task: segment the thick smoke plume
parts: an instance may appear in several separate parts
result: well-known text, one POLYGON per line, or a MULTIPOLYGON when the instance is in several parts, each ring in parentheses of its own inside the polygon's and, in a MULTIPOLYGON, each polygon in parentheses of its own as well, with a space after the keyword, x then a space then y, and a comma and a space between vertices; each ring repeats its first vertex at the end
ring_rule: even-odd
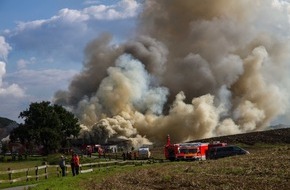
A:
POLYGON ((117 139, 131 140, 133 146, 138 146, 152 142, 164 145, 167 133, 171 135, 172 141, 178 142, 209 137, 254 131, 266 129, 274 119, 287 112, 289 97, 287 93, 289 86, 287 80, 289 68, 289 37, 287 33, 289 26, 288 15, 281 2, 268 0, 240 0, 236 1, 222 0, 146 0, 143 6, 143 10, 139 17, 138 26, 135 37, 122 44, 112 44, 112 38, 108 33, 89 43, 85 51, 86 58, 83 71, 72 81, 67 91, 58 91, 55 96, 55 102, 66 106, 78 116, 84 128, 84 134, 101 143, 117 139))

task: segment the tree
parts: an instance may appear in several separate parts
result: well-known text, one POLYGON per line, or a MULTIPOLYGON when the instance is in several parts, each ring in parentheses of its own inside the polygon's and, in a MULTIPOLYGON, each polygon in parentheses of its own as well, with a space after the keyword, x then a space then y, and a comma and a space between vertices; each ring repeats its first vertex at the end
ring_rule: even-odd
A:
POLYGON ((75 137, 79 135, 80 129, 80 125, 78 124, 78 120, 73 114, 69 112, 59 105, 51 105, 51 103, 47 101, 44 101, 39 103, 31 103, 28 110, 21 112, 19 116, 20 118, 24 119, 24 124, 21 124, 10 133, 10 137, 11 141, 20 140, 21 143, 42 145, 44 153, 47 154, 52 152, 56 150, 62 146, 66 146, 66 139, 69 137, 75 137))
POLYGON ((2 145, 1 150, 4 156, 5 156, 5 155, 8 151, 9 150, 8 145, 8 143, 6 142, 2 142, 2 145))

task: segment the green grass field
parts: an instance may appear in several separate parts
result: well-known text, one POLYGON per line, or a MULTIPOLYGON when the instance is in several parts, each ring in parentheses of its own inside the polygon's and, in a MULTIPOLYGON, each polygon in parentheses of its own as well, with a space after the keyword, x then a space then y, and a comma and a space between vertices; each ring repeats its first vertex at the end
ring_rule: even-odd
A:
POLYGON ((27 160, 29 161, 14 162, 10 162, 0 163, 0 171, 6 171, 9 167, 11 170, 15 169, 19 169, 28 168, 41 165, 42 163, 42 161, 40 160, 33 160, 35 161, 27 160))
MULTIPOLYGON (((79 175, 74 177, 69 173, 67 177, 50 177, 46 180, 41 180, 37 182, 37 186, 29 188, 38 190, 77 189, 81 190, 106 189, 137 189, 190 189, 233 189, 278 190, 289 189, 290 185, 290 145, 286 144, 276 145, 259 144, 251 146, 243 146, 250 151, 250 155, 237 156, 214 160, 187 162, 169 162, 149 164, 145 164, 138 166, 113 166, 101 168, 94 168, 93 172, 79 175)), ((157 149, 156 154, 160 153, 159 157, 163 154, 162 149, 157 149)), ((34 182, 28 182, 27 184, 36 183, 34 182)), ((2 168, 7 168, 1 165, 2 168)))
MULTIPOLYGON (((36 166, 42 166, 46 164, 51 165, 58 165, 58 162, 60 158, 60 154, 54 154, 46 157, 42 157, 38 156, 28 157, 28 159, 27 160, 15 161, 11 161, 11 156, 5 156, 5 160, 9 160, 5 162, 0 162, 0 170, 1 172, 8 171, 8 167, 10 170, 29 169, 27 175, 31 176, 35 176, 35 170, 36 166)), ((28 184, 41 183, 45 180, 45 177, 40 177, 38 181, 35 180, 35 178, 32 178, 27 181, 9 183, 2 183, 1 185, 1 180, 8 180, 9 178, 8 174, 0 174, 0 189, 16 186, 24 185, 28 184)), ((107 161, 112 161, 115 159, 92 157, 81 157, 81 162, 82 164, 89 163, 95 163, 107 161)), ((48 167, 47 169, 49 181, 52 181, 59 178, 60 172, 60 168, 59 170, 55 167, 48 167)), ((12 173, 12 178, 15 179, 26 176, 26 171, 23 171, 19 173, 12 173)), ((67 155, 66 160, 66 164, 69 165, 70 155, 67 155)), ((44 169, 40 169, 38 174, 44 174, 44 169)), ((69 167, 67 171, 68 173, 68 178, 71 174, 71 171, 69 167)), ((83 168, 84 170, 89 168, 91 166, 84 166, 83 168)))

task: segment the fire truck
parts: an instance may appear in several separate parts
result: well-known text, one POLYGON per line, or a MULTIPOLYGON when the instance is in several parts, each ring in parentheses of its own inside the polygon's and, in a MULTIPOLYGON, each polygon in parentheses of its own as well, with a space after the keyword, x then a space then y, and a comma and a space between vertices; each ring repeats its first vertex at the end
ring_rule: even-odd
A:
POLYGON ((205 143, 198 142, 192 143, 187 143, 171 144, 170 140, 170 136, 168 134, 167 138, 167 142, 164 148, 164 150, 165 158, 171 161, 186 160, 206 160, 208 154, 208 150, 213 147, 221 146, 225 146, 228 144, 219 142, 205 143))
POLYGON ((149 159, 151 157, 151 153, 148 147, 140 147, 138 150, 138 158, 141 159, 149 159))
POLYGON ((85 155, 91 156, 93 154, 91 153, 96 153, 96 152, 100 154, 98 155, 103 155, 103 149, 101 145, 97 144, 85 144, 82 146, 82 150, 85 155))

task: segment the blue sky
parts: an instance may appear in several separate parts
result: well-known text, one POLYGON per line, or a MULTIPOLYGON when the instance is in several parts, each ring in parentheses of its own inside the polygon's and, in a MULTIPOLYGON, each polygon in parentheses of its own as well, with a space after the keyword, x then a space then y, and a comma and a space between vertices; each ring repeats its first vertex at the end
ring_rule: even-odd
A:
POLYGON ((12 0, 0 0, 0 13, 1 29, 13 28, 19 22, 25 22, 42 19, 47 19, 57 14, 60 9, 66 8, 79 10, 86 7, 93 5, 98 5, 102 4, 107 5, 111 5, 117 2, 117 0, 105 0, 101 1, 97 0, 93 1, 79 0, 61 0, 51 1, 45 0, 47 1, 30 0, 26 1, 12 0))
POLYGON ((19 121, 18 116, 20 112, 28 108, 29 104, 36 101, 50 101, 57 90, 66 89, 72 77, 82 69, 83 58, 83 54, 86 44, 104 32, 108 32, 112 34, 115 42, 119 42, 131 36, 134 29, 136 17, 141 6, 139 2, 132 0, 62 0, 50 1, 28 0, 24 1, 12 0, 0 0, 0 7, 0 100, 1 104, 0 109, 0 116, 19 121))

